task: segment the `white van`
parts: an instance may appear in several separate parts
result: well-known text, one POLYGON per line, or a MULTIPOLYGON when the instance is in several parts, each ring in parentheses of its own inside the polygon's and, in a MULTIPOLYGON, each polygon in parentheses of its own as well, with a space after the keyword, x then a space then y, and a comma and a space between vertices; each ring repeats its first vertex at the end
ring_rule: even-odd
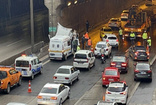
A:
POLYGON ((76 31, 72 31, 72 29, 70 28, 66 28, 62 26, 58 23, 57 30, 57 32, 55 36, 51 38, 50 37, 49 48, 49 56, 50 60, 67 60, 67 57, 73 54, 72 43, 72 41, 76 34, 77 34, 76 31))
POLYGON ((54 37, 50 39, 49 48, 49 56, 50 60, 54 60, 52 59, 59 60, 67 60, 67 57, 71 55, 72 53, 73 55, 72 50, 71 46, 72 48, 71 41, 71 40, 69 36, 54 36, 54 37))
POLYGON ((23 55, 15 59, 15 66, 16 70, 20 71, 22 75, 22 77, 31 77, 31 79, 34 79, 34 75, 38 74, 39 72, 41 75, 43 67, 42 64, 42 63, 43 62, 39 61, 38 57, 34 55, 30 55, 28 56, 24 54, 23 55))

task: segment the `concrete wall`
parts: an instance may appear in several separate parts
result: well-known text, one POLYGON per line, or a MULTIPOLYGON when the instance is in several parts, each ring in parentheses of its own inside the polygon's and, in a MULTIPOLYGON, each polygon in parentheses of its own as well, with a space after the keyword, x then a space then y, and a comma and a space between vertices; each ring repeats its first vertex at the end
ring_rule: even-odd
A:
POLYGON ((91 26, 95 27, 95 26, 99 24, 106 23, 106 21, 112 17, 119 17, 120 12, 121 13, 123 9, 125 9, 129 8, 132 4, 136 4, 144 0, 88 0, 88 2, 86 2, 69 7, 62 10, 62 14, 59 18, 59 22, 63 25, 67 27, 71 27, 79 31, 80 32, 84 32, 86 27, 85 28, 85 24, 86 20, 88 20, 91 26))

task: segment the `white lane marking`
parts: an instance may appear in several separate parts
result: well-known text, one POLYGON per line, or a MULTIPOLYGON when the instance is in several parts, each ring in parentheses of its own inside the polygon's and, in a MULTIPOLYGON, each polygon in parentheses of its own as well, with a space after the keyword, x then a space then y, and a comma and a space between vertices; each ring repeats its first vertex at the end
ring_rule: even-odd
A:
POLYGON ((141 82, 137 82, 133 90, 132 90, 130 95, 127 96, 129 96, 128 99, 127 103, 129 104, 130 101, 133 95, 138 87, 140 83, 141 82))
POLYGON ((12 46, 12 45, 17 43, 23 40, 24 39, 17 41, 8 45, 7 46, 7 47, 12 46))
POLYGON ((152 60, 151 59, 150 65, 154 65, 153 64, 156 58, 156 54, 152 60))
POLYGON ((47 61, 43 63, 43 65, 47 64, 50 60, 48 59, 47 61))
POLYGON ((44 56, 41 58, 39 59, 42 61, 48 58, 48 55, 47 55, 45 56, 44 56))

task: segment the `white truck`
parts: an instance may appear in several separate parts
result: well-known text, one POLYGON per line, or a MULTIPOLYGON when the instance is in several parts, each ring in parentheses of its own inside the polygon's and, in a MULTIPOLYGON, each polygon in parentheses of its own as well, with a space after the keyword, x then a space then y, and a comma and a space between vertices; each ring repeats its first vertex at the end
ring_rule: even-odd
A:
POLYGON ((77 33, 75 32, 77 31, 72 31, 72 29, 70 28, 66 28, 61 25, 58 23, 56 35, 54 37, 50 38, 49 47, 49 56, 50 60, 67 60, 67 57, 73 54, 72 44, 72 40, 74 36, 75 37, 77 33))

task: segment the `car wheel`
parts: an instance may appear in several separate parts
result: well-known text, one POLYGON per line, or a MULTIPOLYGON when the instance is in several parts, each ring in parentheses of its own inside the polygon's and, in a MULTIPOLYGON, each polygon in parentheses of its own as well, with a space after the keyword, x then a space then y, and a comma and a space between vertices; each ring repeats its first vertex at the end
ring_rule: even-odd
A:
POLYGON ((41 67, 41 69, 39 73, 40 74, 42 74, 43 67, 41 67))
POLYGON ((134 77, 134 81, 137 81, 136 77, 135 79, 134 77))
POLYGON ((34 78, 34 74, 32 72, 31 79, 32 81, 34 78))
POLYGON ((79 74, 77 77, 77 82, 79 79, 79 74))
POLYGON ((68 100, 70 97, 70 90, 69 90, 67 98, 68 100))
POLYGON ((21 86, 22 82, 22 77, 20 77, 18 82, 18 86, 21 86))
POLYGON ((63 58, 64 61, 68 60, 67 59, 67 55, 64 55, 63 58))
POLYGON ((10 84, 8 84, 7 87, 7 89, 5 90, 8 95, 10 92, 10 84))
POLYGON ((62 99, 60 99, 59 104, 60 105, 62 105, 62 99))

